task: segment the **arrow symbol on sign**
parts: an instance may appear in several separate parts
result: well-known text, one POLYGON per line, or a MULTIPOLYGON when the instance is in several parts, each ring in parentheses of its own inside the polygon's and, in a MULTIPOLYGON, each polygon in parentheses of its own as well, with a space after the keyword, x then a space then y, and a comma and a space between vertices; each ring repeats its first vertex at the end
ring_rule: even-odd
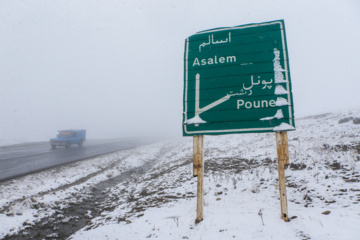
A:
POLYGON ((198 72, 196 75, 196 82, 195 91, 196 89, 195 95, 196 93, 195 100, 195 116, 197 116, 206 111, 230 99, 231 95, 227 95, 212 103, 202 108, 199 107, 200 95, 200 75, 198 72))

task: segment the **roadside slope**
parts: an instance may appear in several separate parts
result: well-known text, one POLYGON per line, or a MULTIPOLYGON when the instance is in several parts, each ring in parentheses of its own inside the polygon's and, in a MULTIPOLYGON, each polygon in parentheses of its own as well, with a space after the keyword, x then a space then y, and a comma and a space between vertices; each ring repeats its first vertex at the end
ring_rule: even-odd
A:
POLYGON ((340 113, 328 114, 297 120, 297 131, 288 133, 290 157, 290 164, 286 171, 289 214, 292 219, 290 223, 284 223, 280 218, 279 194, 276 187, 278 183, 275 138, 274 133, 214 136, 205 136, 205 206, 204 221, 197 225, 194 224, 196 209, 196 178, 192 178, 192 138, 165 141, 132 150, 127 150, 14 180, 0 185, 0 220, 6 224, 0 227, 0 237, 7 239, 25 239, 31 235, 38 239, 45 238, 96 239, 142 239, 146 238, 169 239, 282 239, 341 239, 356 239, 359 233, 360 215, 359 207, 360 197, 360 125, 355 124, 360 111, 355 110, 340 113))

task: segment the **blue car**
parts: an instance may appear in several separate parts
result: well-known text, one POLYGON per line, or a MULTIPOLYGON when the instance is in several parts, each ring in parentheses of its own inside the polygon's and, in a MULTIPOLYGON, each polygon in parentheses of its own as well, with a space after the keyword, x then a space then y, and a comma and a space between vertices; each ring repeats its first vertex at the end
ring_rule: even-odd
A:
POLYGON ((54 149, 58 146, 64 146, 65 148, 69 148, 72 146, 70 145, 76 144, 80 147, 82 147, 86 139, 86 130, 60 130, 56 138, 54 138, 50 139, 50 144, 52 148, 53 149, 54 149))

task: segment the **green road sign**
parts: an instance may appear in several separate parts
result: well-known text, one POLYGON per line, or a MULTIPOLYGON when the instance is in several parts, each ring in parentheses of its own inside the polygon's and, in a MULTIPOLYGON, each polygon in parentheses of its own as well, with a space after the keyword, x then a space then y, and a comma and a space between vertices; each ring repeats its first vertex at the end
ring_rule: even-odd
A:
POLYGON ((287 131, 295 129, 289 65, 286 43, 284 20, 225 28, 213 29, 199 32, 186 39, 185 43, 183 117, 183 136, 211 134, 222 134, 260 132, 287 131))

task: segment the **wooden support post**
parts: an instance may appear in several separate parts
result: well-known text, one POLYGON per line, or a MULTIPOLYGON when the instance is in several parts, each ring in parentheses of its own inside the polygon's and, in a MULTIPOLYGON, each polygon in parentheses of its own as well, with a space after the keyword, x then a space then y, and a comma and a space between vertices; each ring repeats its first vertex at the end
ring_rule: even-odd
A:
POLYGON ((290 221, 289 220, 288 216, 287 199, 286 191, 285 170, 285 165, 289 164, 288 140, 287 136, 287 132, 276 132, 276 138, 277 152, 278 162, 279 184, 280 197, 281 213, 281 218, 286 222, 290 221))
POLYGON ((203 153, 204 155, 203 146, 203 135, 198 135, 200 136, 194 136, 193 139, 193 163, 194 161, 193 170, 193 175, 198 177, 197 186, 197 211, 195 223, 200 223, 203 219, 203 191, 204 187, 203 183, 204 175, 204 168, 203 153))

